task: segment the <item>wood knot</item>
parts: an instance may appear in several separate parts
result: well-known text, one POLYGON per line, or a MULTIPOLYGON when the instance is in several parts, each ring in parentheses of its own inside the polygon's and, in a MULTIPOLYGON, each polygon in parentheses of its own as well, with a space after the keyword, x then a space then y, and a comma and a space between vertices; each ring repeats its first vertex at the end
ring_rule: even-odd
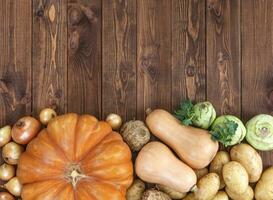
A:
POLYGON ((69 12, 69 22, 72 26, 77 25, 78 25, 83 17, 83 13, 82 12, 79 8, 74 7, 70 9, 69 12))
POLYGON ((41 17, 45 16, 44 15, 44 10, 42 9, 40 9, 36 11, 36 16, 41 17))
POLYGON ((53 3, 50 7, 48 14, 49 18, 51 22, 54 22, 55 18, 56 12, 54 4, 53 3))
POLYGON ((186 75, 190 77, 192 77, 196 74, 196 70, 195 66, 190 65, 186 67, 186 75))

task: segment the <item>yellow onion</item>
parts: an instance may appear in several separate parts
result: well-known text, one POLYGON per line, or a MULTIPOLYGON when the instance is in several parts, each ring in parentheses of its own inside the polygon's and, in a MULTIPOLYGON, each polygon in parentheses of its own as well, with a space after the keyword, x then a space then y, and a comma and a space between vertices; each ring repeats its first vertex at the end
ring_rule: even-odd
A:
POLYGON ((57 114, 53 109, 49 108, 46 108, 42 109, 39 115, 40 122, 45 125, 47 125, 51 119, 52 119, 57 116, 57 114))
POLYGON ((16 196, 20 196, 21 194, 22 189, 22 185, 19 180, 18 177, 13 177, 13 178, 3 185, 2 184, 2 188, 3 188, 9 191, 12 195, 16 196))
POLYGON ((18 161, 20 156, 24 150, 23 146, 20 145, 15 143, 16 142, 10 142, 3 147, 2 152, 2 156, 5 162, 9 164, 14 165, 18 164, 18 161))
POLYGON ((18 120, 14 125, 12 129, 11 136, 12 134, 12 139, 19 144, 26 144, 37 135, 39 131, 41 126, 39 121, 32 117, 28 116, 27 116, 18 120))
POLYGON ((15 200, 15 199, 10 193, 6 192, 0 192, 0 200, 15 200))
POLYGON ((1 165, 0 168, 0 180, 7 181, 11 179, 11 178, 15 176, 15 167, 11 165, 5 163, 1 165))
POLYGON ((106 117, 106 121, 110 124, 113 130, 119 130, 122 124, 122 119, 119 115, 112 113, 110 114, 106 117))
POLYGON ((8 125, 3 127, 0 129, 0 147, 1 147, 8 143, 11 139, 11 127, 8 125))

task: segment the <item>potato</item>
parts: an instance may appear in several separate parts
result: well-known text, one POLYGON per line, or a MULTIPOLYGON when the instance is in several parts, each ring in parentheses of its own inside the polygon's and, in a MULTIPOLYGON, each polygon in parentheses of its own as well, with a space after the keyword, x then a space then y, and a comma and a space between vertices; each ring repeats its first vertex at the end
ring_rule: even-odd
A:
POLYGON ((162 192, 155 189, 148 189, 150 190, 146 190, 143 194, 141 200, 171 200, 171 198, 166 194, 162 192))
POLYGON ((128 189, 126 195, 126 199, 129 200, 141 200, 142 195, 145 189, 145 183, 139 179, 135 179, 133 183, 128 189))
POLYGON ((225 164, 222 170, 223 179, 227 187, 229 187, 229 190, 235 193, 240 194, 244 193, 247 190, 249 182, 248 181, 248 176, 247 172, 243 166, 239 163, 235 161, 228 162, 230 163, 225 164))
POLYGON ((212 200, 229 200, 228 195, 223 191, 219 191, 216 195, 212 200))
POLYGON ((263 172, 263 173, 255 188, 255 196, 256 200, 272 200, 273 198, 273 167, 271 167, 269 168, 263 172))
POLYGON ((223 180, 222 173, 222 169, 224 165, 230 161, 230 157, 228 153, 229 152, 223 151, 219 151, 214 158, 211 163, 209 168, 209 172, 213 172, 218 174, 220 178, 220 189, 224 188, 225 186, 225 184, 223 180))
POLYGON ((204 175, 208 174, 208 169, 207 168, 204 168, 200 169, 194 169, 194 171, 196 175, 198 180, 204 176, 204 175))
POLYGON ((171 199, 181 199, 186 196, 186 193, 184 193, 178 192, 166 186, 160 185, 156 185, 156 188, 170 196, 171 199))
POLYGON ((189 193, 185 198, 182 199, 184 200, 196 200, 193 193, 189 193))
POLYGON ((240 194, 234 193, 235 192, 231 191, 230 190, 227 186, 225 189, 229 197, 234 200, 252 200, 254 198, 254 194, 253 190, 249 185, 247 189, 244 193, 240 194))
POLYGON ((203 177, 198 181, 197 186, 194 190, 194 196, 196 200, 211 200, 217 193, 219 189, 220 185, 220 179, 217 173, 209 173, 203 177))
POLYGON ((250 145, 241 143, 243 144, 239 144, 233 147, 232 148, 230 152, 231 160, 239 162, 246 170, 248 174, 249 178, 249 182, 253 183, 258 181, 262 173, 263 167, 262 159, 258 152, 252 147, 250 145))

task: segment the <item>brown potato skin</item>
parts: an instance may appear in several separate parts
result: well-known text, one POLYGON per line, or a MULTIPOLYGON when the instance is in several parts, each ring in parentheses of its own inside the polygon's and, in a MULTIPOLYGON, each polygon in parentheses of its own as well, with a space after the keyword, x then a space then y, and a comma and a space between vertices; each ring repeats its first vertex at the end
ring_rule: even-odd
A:
POLYGON ((145 191, 145 183, 139 179, 135 179, 133 183, 127 190, 126 196, 126 200, 140 200, 144 191, 145 191))
POLYGON ((245 169, 241 164, 235 161, 232 161, 224 165, 222 172, 224 181, 227 187, 229 187, 229 190, 233 192, 238 194, 242 194, 247 190, 249 182, 247 171, 245 169))
POLYGON ((223 166, 227 163, 230 162, 230 156, 228 152, 224 151, 219 151, 214 158, 211 163, 209 167, 209 172, 213 172, 218 174, 220 178, 220 189, 224 188, 225 186, 224 179, 223 181, 222 170, 223 166))
POLYGON ((207 174, 209 173, 208 170, 208 168, 204 168, 200 169, 194 169, 194 171, 197 177, 197 180, 201 180, 199 179, 201 178, 207 174))
POLYGON ((242 144, 235 145, 231 150, 230 152, 231 160, 239 162, 246 170, 249 176, 249 182, 252 183, 257 182, 261 176, 263 168, 262 158, 261 157, 257 151, 254 148, 247 144, 242 143, 242 144))
POLYGON ((229 200, 228 195, 225 193, 227 192, 221 191, 220 190, 212 200, 229 200))
POLYGON ((225 188, 226 192, 231 199, 236 200, 252 200, 254 197, 254 192, 253 190, 249 185, 247 189, 244 193, 240 194, 235 193, 231 191, 230 191, 228 187, 225 188))
POLYGON ((195 200, 194 194, 193 193, 189 193, 185 198, 182 199, 184 200, 195 200))
POLYGON ((194 196, 195 200, 211 200, 217 193, 219 189, 220 185, 220 179, 217 173, 209 173, 200 179, 197 184, 197 188, 194 192, 194 196))
POLYGON ((255 199, 258 200, 272 200, 273 198, 272 187, 273 189, 273 167, 269 167, 271 168, 266 169, 263 173, 261 177, 261 178, 256 185, 255 190, 255 199))

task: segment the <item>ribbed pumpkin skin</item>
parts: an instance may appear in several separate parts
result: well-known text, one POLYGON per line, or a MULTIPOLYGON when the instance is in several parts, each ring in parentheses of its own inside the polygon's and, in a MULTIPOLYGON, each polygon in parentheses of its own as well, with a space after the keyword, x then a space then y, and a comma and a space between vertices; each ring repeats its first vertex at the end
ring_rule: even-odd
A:
POLYGON ((95 117, 88 115, 67 114, 55 118, 49 124, 46 129, 42 130, 37 137, 28 144, 26 151, 22 155, 19 161, 17 172, 19 178, 23 185, 22 196, 22 200, 120 200, 125 200, 126 190, 132 182, 133 178, 133 165, 131 159, 131 152, 118 133, 112 131, 111 127, 106 122, 98 121, 95 117))

